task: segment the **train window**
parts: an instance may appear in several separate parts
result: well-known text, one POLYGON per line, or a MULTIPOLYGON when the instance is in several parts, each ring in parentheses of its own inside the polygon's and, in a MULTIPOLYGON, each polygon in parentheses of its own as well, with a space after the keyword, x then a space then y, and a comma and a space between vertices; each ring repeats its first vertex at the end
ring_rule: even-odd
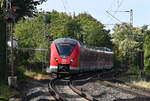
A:
POLYGON ((75 46, 75 44, 61 43, 57 43, 56 46, 59 54, 61 58, 68 58, 71 54, 75 46))

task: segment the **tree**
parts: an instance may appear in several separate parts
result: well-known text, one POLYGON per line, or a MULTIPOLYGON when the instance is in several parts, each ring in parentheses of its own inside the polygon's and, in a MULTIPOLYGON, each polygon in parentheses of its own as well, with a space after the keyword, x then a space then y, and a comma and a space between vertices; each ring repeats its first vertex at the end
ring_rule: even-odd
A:
MULTIPOLYGON (((36 10, 36 6, 41 4, 46 1, 48 0, 10 0, 11 2, 12 9, 14 7, 16 7, 20 9, 16 12, 20 13, 18 14, 18 18, 25 17, 25 16, 32 17, 33 17, 34 13, 35 15, 36 10)), ((2 13, 5 13, 6 11, 6 0, 0 0, 0 6, 2 7, 0 7, 2 11, 2 13)))
POLYGON ((142 50, 143 50, 144 37, 144 33, 147 29, 147 26, 142 26, 141 28, 137 27, 133 27, 133 29, 131 25, 126 23, 123 23, 119 25, 118 24, 114 26, 113 31, 114 29, 114 32, 112 36, 113 36, 113 42, 115 45, 115 53, 116 53, 119 60, 123 63, 127 63, 127 64, 132 62, 133 65, 137 64, 136 60, 138 59, 135 58, 137 53, 142 50))
MULTIPOLYGON (((7 36, 6 35, 6 23, 3 18, 4 18, 4 17, 6 14, 6 0, 0 0, 0 34, 1 32, 0 36, 0 40, 1 40, 0 46, 3 46, 0 49, 0 77, 3 78, 5 77, 3 76, 7 77, 8 71, 7 72, 6 59, 6 50, 7 44, 6 39, 10 39, 5 37, 9 37, 7 36)), ((33 0, 9 0, 12 1, 12 7, 13 7, 17 6, 19 9, 19 13, 18 11, 19 15, 18 18, 15 20, 18 21, 18 19, 22 17, 29 16, 29 17, 33 16, 36 11, 36 7, 37 5, 42 3, 43 2, 47 0, 37 0, 39 1, 35 0, 37 1, 33 0)))
POLYGON ((144 59, 145 71, 149 70, 150 72, 150 50, 149 52, 150 48, 150 31, 149 29, 146 33, 144 41, 144 59))
POLYGON ((50 22, 47 28, 49 33, 52 34, 53 38, 54 39, 64 37, 69 37, 69 29, 71 28, 68 28, 71 20, 72 20, 72 17, 67 15, 66 13, 60 13, 56 11, 53 11, 47 15, 49 19, 50 22))
MULTIPOLYGON (((27 20, 23 19, 18 22, 18 24, 16 24, 15 28, 15 32, 14 36, 19 40, 19 47, 22 48, 47 48, 47 44, 48 44, 46 39, 45 39, 42 31, 43 19, 42 15, 39 15, 33 19, 29 19, 27 20), (25 26, 27 27, 24 27, 25 26)), ((35 62, 33 61, 41 62, 42 60, 42 56, 41 56, 42 54, 37 53, 39 52, 33 51, 34 52, 25 53, 29 55, 27 56, 31 56, 30 57, 26 57, 26 60, 28 61, 35 62), (30 58, 32 55, 32 59, 30 61, 30 58)))
POLYGON ((86 13, 82 13, 84 14, 80 14, 74 18, 78 20, 81 22, 79 22, 81 26, 81 30, 82 28, 80 35, 81 37, 80 38, 82 42, 88 45, 94 46, 105 47, 112 48, 111 35, 110 37, 109 31, 104 29, 104 25, 100 22, 98 21, 90 15, 86 13))
POLYGON ((64 34, 65 32, 66 36, 69 36, 78 40, 80 40, 80 36, 79 36, 81 32, 82 29, 81 29, 79 21, 75 19, 72 18, 67 21, 66 22, 64 26, 64 34))

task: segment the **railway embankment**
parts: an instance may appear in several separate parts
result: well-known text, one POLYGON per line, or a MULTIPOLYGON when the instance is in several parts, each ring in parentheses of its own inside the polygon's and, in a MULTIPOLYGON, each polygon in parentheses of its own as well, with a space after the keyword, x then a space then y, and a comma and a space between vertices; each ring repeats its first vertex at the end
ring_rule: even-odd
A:
MULTIPOLYGON (((92 78, 90 76, 89 79, 78 81, 73 81, 74 86, 75 86, 80 90, 92 96, 98 100, 107 101, 121 101, 125 100, 130 101, 142 101, 140 100, 148 101, 150 101, 146 99, 148 98, 139 98, 138 96, 131 94, 130 94, 127 92, 125 92, 117 88, 109 87, 111 86, 102 85, 101 81, 96 77, 92 78)), ((48 91, 48 87, 47 85, 48 83, 51 79, 51 77, 47 75, 42 75, 44 76, 37 74, 36 76, 33 72, 33 75, 30 74, 30 79, 26 82, 24 84, 20 85, 21 89, 20 88, 21 92, 15 96, 13 97, 17 99, 19 98, 24 101, 34 101, 41 100, 41 99, 45 101, 52 100, 54 100, 54 98, 50 95, 48 91)), ((131 75, 121 76, 117 77, 118 78, 121 80, 126 81, 124 82, 132 83, 132 81, 136 80, 136 82, 141 81, 139 80, 144 80, 144 78, 140 79, 140 77, 131 75)), ((147 82, 149 82, 148 80, 147 82)))
MULTIPOLYGON (((145 101, 149 101, 150 99, 150 98, 146 96, 145 98, 145 93, 144 95, 143 93, 144 97, 140 95, 142 94, 141 93, 134 91, 133 91, 130 87, 128 91, 128 89, 123 86, 125 85, 118 85, 112 84, 108 82, 103 82, 105 81, 98 79, 100 78, 91 78, 90 80, 89 78, 87 82, 83 81, 85 82, 78 80, 80 81, 75 81, 74 83, 78 89, 79 89, 88 94, 92 96, 100 101, 125 101, 123 100, 132 101, 141 101, 141 100, 145 101)), ((108 78, 111 79, 113 78, 108 78)))

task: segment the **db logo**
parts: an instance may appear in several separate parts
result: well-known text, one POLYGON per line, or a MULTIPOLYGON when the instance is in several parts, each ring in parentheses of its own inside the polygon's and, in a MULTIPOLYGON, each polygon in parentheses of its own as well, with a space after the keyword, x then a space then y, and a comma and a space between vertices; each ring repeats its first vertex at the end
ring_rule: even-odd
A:
POLYGON ((66 59, 62 59, 62 63, 66 63, 66 59))

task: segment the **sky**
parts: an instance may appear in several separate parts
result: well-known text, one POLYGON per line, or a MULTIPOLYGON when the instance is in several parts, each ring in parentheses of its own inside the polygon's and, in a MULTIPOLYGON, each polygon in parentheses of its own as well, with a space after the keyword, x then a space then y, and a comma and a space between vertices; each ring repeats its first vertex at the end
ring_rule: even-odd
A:
POLYGON ((130 11, 132 8, 133 12, 133 26, 136 27, 140 27, 144 25, 150 25, 150 19, 149 21, 150 15, 150 0, 46 0, 48 1, 37 7, 40 11, 40 9, 47 11, 57 10, 59 12, 65 12, 68 14, 73 14, 74 11, 77 16, 79 13, 83 13, 86 12, 91 15, 106 26, 107 29, 110 29, 114 26, 109 24, 120 24, 120 22, 118 21, 130 23, 130 12, 123 12, 126 11, 130 11), (114 19, 111 15, 112 15, 119 20, 114 19), (113 11, 118 11, 116 12, 113 11))

